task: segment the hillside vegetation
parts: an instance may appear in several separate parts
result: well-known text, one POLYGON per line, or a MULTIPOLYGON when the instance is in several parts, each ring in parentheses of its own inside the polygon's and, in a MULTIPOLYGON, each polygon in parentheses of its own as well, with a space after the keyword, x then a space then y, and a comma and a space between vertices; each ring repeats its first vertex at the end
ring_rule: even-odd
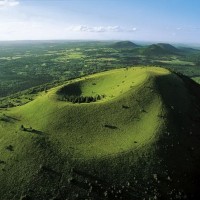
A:
POLYGON ((130 47, 130 49, 133 48, 139 47, 140 46, 130 41, 120 41, 115 43, 109 46, 113 48, 129 49, 130 47))
POLYGON ((24 105, 0 110, 0 195, 2 199, 82 199, 86 198, 95 199, 121 199, 166 198, 195 198, 198 194, 197 182, 199 181, 199 159, 200 155, 199 134, 200 107, 198 93, 200 87, 187 77, 173 73, 166 69, 155 67, 134 67, 112 70, 72 80, 62 85, 40 93, 34 100, 24 105), (67 98, 97 97, 99 94, 100 98, 96 101, 85 102, 71 101, 67 98))
POLYGON ((157 44, 153 44, 148 46, 143 49, 142 53, 145 55, 151 56, 166 55, 177 55, 181 53, 181 50, 180 50, 173 46, 169 44, 165 43, 159 43, 157 44))

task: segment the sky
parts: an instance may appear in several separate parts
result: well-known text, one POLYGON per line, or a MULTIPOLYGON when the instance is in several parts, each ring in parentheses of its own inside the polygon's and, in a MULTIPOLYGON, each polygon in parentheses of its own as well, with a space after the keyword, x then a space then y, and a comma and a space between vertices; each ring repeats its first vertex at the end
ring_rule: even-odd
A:
POLYGON ((200 44, 200 0, 0 0, 0 40, 55 40, 59 39, 74 40, 121 40, 144 41, 152 41, 178 43, 187 43, 200 44))

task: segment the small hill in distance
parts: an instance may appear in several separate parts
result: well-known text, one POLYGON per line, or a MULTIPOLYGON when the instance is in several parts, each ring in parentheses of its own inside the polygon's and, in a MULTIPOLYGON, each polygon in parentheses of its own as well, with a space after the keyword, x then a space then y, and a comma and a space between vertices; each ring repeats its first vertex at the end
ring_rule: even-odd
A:
POLYGON ((144 48, 142 53, 146 55, 152 55, 150 56, 154 55, 156 56, 159 55, 165 55, 178 54, 182 51, 178 49, 177 48, 170 44, 164 43, 159 43, 157 44, 153 44, 149 46, 144 48))
POLYGON ((160 43, 156 44, 156 45, 164 50, 166 50, 172 52, 178 52, 179 50, 177 48, 170 44, 164 43, 160 43))
POLYGON ((117 42, 109 46, 112 48, 126 49, 135 48, 139 47, 140 46, 130 41, 120 41, 118 42, 117 42))
POLYGON ((187 53, 199 53, 200 51, 199 49, 192 48, 188 47, 179 47, 180 50, 187 53))

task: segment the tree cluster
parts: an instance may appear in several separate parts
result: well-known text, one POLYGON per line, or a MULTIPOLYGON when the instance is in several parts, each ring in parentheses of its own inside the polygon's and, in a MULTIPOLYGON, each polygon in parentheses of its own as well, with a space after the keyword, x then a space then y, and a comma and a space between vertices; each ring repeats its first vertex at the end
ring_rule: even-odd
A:
POLYGON ((71 102, 74 103, 88 103, 95 102, 99 100, 100 100, 106 96, 104 95, 96 95, 95 97, 91 96, 70 96, 64 95, 66 96, 62 96, 60 100, 65 101, 71 102))

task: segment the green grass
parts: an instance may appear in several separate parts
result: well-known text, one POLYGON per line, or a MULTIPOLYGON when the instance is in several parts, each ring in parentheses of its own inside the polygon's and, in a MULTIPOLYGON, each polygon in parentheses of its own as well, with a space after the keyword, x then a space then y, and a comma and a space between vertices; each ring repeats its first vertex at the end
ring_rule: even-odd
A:
POLYGON ((196 77, 191 79, 193 79, 193 80, 200 84, 200 77, 196 77))
MULTIPOLYGON (((24 193, 38 199, 47 199, 57 195, 59 180, 66 189, 66 193, 73 199, 77 189, 72 190, 66 179, 71 177, 70 168, 86 169, 90 174, 95 172, 95 176, 106 177, 110 180, 121 184, 128 180, 133 182, 133 178, 141 174, 137 170, 143 172, 144 180, 140 182, 145 185, 147 180, 152 181, 152 173, 157 173, 167 179, 172 168, 171 163, 176 163, 176 158, 172 157, 174 161, 169 161, 168 152, 172 152, 170 145, 176 141, 183 141, 179 137, 184 125, 190 126, 190 122, 185 115, 194 110, 190 95, 181 78, 165 69, 153 67, 135 67, 119 69, 100 73, 67 82, 63 85, 38 94, 35 100, 22 106, 0 110, 0 162, 0 194, 3 199, 18 199, 24 193), (78 85, 81 96, 105 95, 105 98, 93 103, 74 104, 70 102, 59 101, 58 90, 69 85, 78 85), (55 176, 51 177, 48 173, 43 171, 41 166, 47 166, 51 169, 62 174, 62 180, 55 176), (20 130, 21 125, 28 129, 32 127, 35 131, 31 132, 20 130), (179 111, 184 117, 179 120, 179 111), (173 135, 165 137, 168 132, 173 135), (10 145, 12 146, 13 150, 9 150, 10 145), (35 195, 29 191, 34 190, 35 195)), ((185 151, 194 141, 187 140, 182 147, 177 147, 178 156, 182 154, 189 155, 185 151)), ((179 171, 182 172, 186 169, 178 164, 173 178, 178 178, 179 171)), ((179 183, 172 183, 170 187, 179 192, 179 183)), ((183 179, 181 189, 188 189, 183 179)), ((149 198, 156 194, 149 193, 149 198)), ((153 181, 152 187, 157 187, 153 181)), ((184 131, 182 138, 186 138, 184 131)), ((159 191, 165 195, 166 191, 159 191)))
MULTIPOLYGON (((157 116, 160 111, 160 107, 154 106, 161 104, 161 100, 153 92, 144 90, 144 94, 146 93, 147 99, 143 96, 138 98, 141 102, 135 102, 132 106, 131 97, 132 96, 137 99, 138 90, 144 89, 144 86, 149 80, 151 70, 139 68, 126 70, 117 70, 90 76, 87 78, 79 79, 71 82, 70 84, 74 84, 74 82, 79 82, 83 97, 84 96, 90 96, 98 94, 105 95, 105 98, 99 102, 87 104, 73 105, 75 104, 57 101, 56 93, 57 87, 47 93, 49 94, 43 94, 34 101, 22 107, 13 108, 12 111, 13 115, 22 120, 18 124, 19 127, 23 120, 24 127, 34 127, 35 129, 44 131, 51 135, 52 139, 61 140, 60 148, 63 152, 72 146, 76 149, 77 156, 88 158, 92 156, 104 156, 130 150, 132 146, 138 147, 138 145, 134 145, 134 141, 137 140, 139 145, 148 141, 148 138, 151 138, 158 125, 157 122, 157 116), (105 127, 106 123, 118 127, 114 130, 105 127), (148 128, 143 125, 147 124, 149 120, 152 122, 152 126, 148 128), (126 109, 122 108, 123 102, 130 108, 126 109), (143 102, 149 101, 151 102, 147 105, 143 102), (58 133, 54 134, 55 130, 58 130, 58 133), (130 131, 133 126, 134 131, 130 131), (140 128, 144 126, 144 130, 140 128)), ((165 70, 160 70, 160 73, 169 73, 165 70)))

